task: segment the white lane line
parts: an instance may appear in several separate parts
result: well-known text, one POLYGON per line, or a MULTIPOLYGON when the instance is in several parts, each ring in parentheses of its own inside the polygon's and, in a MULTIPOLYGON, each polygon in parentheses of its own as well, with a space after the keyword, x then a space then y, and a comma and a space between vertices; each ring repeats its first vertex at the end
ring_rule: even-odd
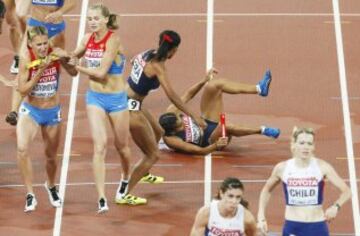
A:
MULTIPOLYGON (((62 162, 62 166, 60 176, 59 195, 63 202, 61 207, 57 208, 56 209, 53 232, 53 236, 61 236, 61 229, 63 208, 65 204, 65 194, 67 178, 68 171, 71 152, 71 148, 73 132, 76 105, 78 88, 79 84, 79 80, 80 74, 73 78, 72 83, 71 93, 69 107, 65 140, 64 148, 64 152, 62 162)), ((77 41, 77 45, 80 45, 82 39, 85 33, 86 19, 86 13, 88 6, 89 0, 82 0, 81 15, 79 26, 78 36, 77 41)))
POLYGON ((355 231, 356 235, 360 235, 360 213, 359 206, 358 191, 356 179, 356 171, 355 166, 353 144, 351 126, 351 120, 350 116, 348 95, 346 75, 345 62, 343 46, 340 13, 339 4, 339 0, 332 0, 333 9, 334 15, 336 43, 338 60, 339 74, 340 84, 342 103, 343 116, 344 120, 344 126, 346 146, 349 173, 350 181, 350 185, 352 193, 352 205, 353 219, 355 231))
POLYGON ((275 166, 273 165, 232 165, 233 168, 272 168, 275 166))
MULTIPOLYGON (((356 96, 352 97, 348 97, 349 100, 360 100, 360 97, 356 96)), ((334 97, 330 97, 330 99, 335 100, 341 100, 342 98, 341 97, 333 96, 334 97)))

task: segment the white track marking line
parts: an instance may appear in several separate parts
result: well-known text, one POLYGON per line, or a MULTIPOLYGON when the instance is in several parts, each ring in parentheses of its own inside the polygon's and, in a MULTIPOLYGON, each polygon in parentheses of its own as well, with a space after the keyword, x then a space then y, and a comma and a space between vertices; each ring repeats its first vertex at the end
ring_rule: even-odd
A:
MULTIPOLYGON (((64 152, 62 161, 62 165, 60 177, 59 193, 60 197, 63 201, 62 206, 56 209, 54 224, 53 232, 53 236, 61 236, 61 228, 63 208, 65 204, 65 194, 66 186, 70 155, 71 155, 71 148, 73 132, 76 105, 78 88, 79 84, 79 80, 80 74, 73 78, 71 92, 69 108, 66 133, 65 139, 64 152)), ((88 5, 88 0, 82 0, 81 15, 78 34, 77 45, 79 45, 85 33, 86 19, 86 13, 88 5)))
POLYGON ((343 46, 340 15, 339 4, 339 0, 332 0, 333 9, 334 15, 336 43, 339 72, 340 85, 342 102, 343 117, 344 119, 345 136, 349 174, 350 180, 350 185, 352 192, 352 206, 354 226, 356 235, 360 235, 360 216, 358 195, 358 191, 356 179, 356 171, 355 166, 353 144, 351 126, 351 121, 350 116, 348 94, 347 87, 346 74, 344 53, 343 46))
MULTIPOLYGON (((214 13, 213 16, 218 17, 218 16, 225 17, 229 17, 256 16, 256 17, 260 16, 269 17, 267 16, 274 17, 282 16, 289 17, 332 17, 334 13, 294 13, 288 12, 290 13, 214 13)), ((121 17, 207 17, 207 13, 116 13, 121 17)), ((344 13, 340 15, 342 16, 351 17, 360 17, 360 13, 344 13)), ((80 17, 80 15, 78 14, 67 14, 63 16, 66 17, 80 17)))

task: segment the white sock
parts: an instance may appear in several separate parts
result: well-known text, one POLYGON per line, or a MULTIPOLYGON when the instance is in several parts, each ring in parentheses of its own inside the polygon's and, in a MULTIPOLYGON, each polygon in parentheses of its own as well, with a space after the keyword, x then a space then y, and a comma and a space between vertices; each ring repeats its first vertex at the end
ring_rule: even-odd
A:
POLYGON ((261 126, 261 134, 263 134, 265 130, 266 127, 265 126, 261 126))
POLYGON ((261 89, 259 85, 257 83, 256 88, 256 89, 259 95, 261 93, 261 89))

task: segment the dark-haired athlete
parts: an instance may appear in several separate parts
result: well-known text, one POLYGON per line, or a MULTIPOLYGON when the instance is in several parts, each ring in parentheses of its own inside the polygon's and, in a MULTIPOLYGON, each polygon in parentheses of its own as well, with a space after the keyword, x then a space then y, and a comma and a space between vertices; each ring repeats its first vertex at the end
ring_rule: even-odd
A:
POLYGON ((160 33, 159 46, 158 50, 149 50, 139 54, 132 61, 132 69, 130 77, 128 79, 128 85, 127 89, 128 97, 128 105, 130 112, 130 131, 135 142, 144 154, 141 160, 137 163, 132 171, 129 182, 125 181, 121 181, 116 197, 116 202, 120 204, 132 204, 134 205, 146 203, 146 199, 135 197, 127 193, 137 184, 140 179, 150 182, 162 182, 164 178, 153 176, 148 174, 150 169, 159 158, 159 154, 157 144, 162 134, 161 128, 149 112, 141 107, 142 102, 147 96, 150 90, 154 90, 160 87, 164 90, 167 96, 171 102, 186 114, 190 116, 201 125, 203 121, 185 106, 170 84, 166 70, 165 62, 174 56, 181 41, 180 36, 175 31, 167 30, 160 33))
MULTIPOLYGON (((245 93, 248 94, 258 94, 261 96, 267 96, 269 91, 269 87, 271 80, 271 75, 270 70, 266 72, 263 79, 256 85, 245 84, 231 81, 223 78, 212 78, 216 70, 210 70, 205 79, 189 88, 181 98, 184 103, 188 102, 204 87, 203 93, 201 99, 201 106, 200 106, 202 117, 207 124, 205 130, 196 125, 190 117, 181 113, 177 108, 172 105, 168 107, 167 112, 160 117, 159 122, 165 132, 163 139, 167 146, 177 151, 194 154, 204 155, 225 147, 228 143, 228 139, 222 137, 219 121, 220 115, 223 111, 222 93, 235 94, 245 93)), ((225 125, 227 137, 236 136, 236 137, 255 134, 262 134, 269 137, 276 138, 280 135, 280 130, 276 128, 272 128, 263 126, 258 128, 250 128, 239 125, 229 124, 225 125)))

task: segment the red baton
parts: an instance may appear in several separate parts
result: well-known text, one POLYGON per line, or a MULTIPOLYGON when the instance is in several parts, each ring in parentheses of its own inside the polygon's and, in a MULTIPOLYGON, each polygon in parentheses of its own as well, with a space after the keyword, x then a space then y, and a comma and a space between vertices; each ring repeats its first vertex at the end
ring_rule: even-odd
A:
POLYGON ((225 114, 223 113, 221 113, 220 116, 221 132, 222 137, 226 137, 226 133, 225 122, 225 114))

